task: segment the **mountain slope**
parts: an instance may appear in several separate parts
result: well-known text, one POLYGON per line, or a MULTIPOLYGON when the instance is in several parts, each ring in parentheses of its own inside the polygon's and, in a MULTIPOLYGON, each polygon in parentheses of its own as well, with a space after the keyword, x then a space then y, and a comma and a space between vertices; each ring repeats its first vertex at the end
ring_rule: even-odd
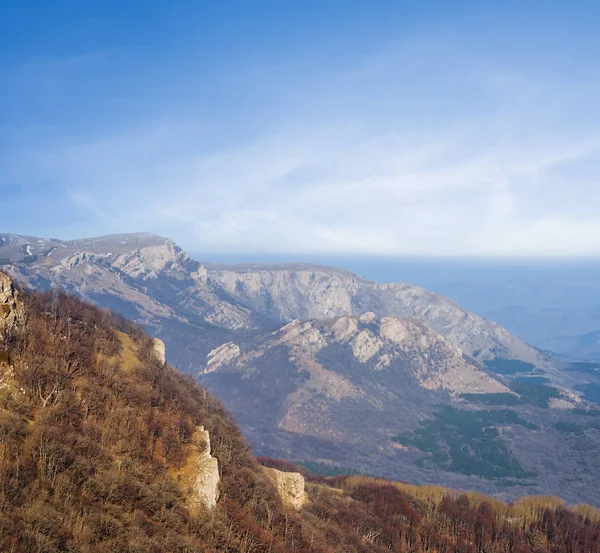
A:
POLYGON ((165 553, 268 552, 361 553, 447 551, 512 551, 516 553, 580 553, 597 551, 600 546, 600 512, 584 505, 570 509, 558 498, 525 498, 511 506, 473 493, 461 494, 439 487, 420 487, 359 477, 304 479, 291 464, 264 458, 259 467, 232 420, 213 397, 164 362, 159 345, 131 323, 65 295, 21 292, 0 272, 0 374, 0 550, 15 553, 165 553), (215 487, 204 477, 217 469, 215 487))
POLYGON ((302 551, 304 544, 298 522, 286 522, 288 515, 267 475, 253 459, 237 427, 216 399, 162 361, 152 342, 138 327, 65 295, 19 293, 0 272, 2 286, 0 336, 0 349, 8 354, 0 363, 0 550, 18 552, 163 552, 248 551, 248 543, 261 544, 265 551, 302 551))
POLYGON ((511 380, 490 375, 444 338, 417 320, 380 317, 370 313, 357 317, 343 316, 321 321, 294 321, 277 330, 222 344, 207 355, 197 379, 224 400, 260 454, 283 457, 309 463, 317 460, 323 471, 350 470, 416 482, 440 483, 514 498, 526 492, 559 493, 571 499, 580 498, 595 503, 600 444, 596 418, 600 412, 589 408, 574 394, 534 380, 511 380))

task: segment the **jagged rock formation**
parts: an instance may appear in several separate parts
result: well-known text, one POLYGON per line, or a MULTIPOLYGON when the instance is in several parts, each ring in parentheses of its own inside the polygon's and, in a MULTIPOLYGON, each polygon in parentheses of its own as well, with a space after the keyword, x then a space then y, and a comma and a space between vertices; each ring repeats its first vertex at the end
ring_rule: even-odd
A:
POLYGON ((507 387, 474 364, 465 360, 461 350, 418 320, 368 315, 362 317, 342 316, 326 321, 292 321, 277 331, 252 342, 243 353, 237 344, 229 342, 210 352, 206 359, 204 374, 230 370, 237 372, 247 370, 256 371, 257 359, 263 358, 272 349, 283 346, 290 350, 290 361, 311 372, 311 379, 307 385, 310 389, 316 385, 312 378, 317 370, 328 374, 324 384, 317 387, 334 397, 360 394, 342 376, 325 369, 319 357, 319 352, 331 347, 341 348, 353 358, 353 362, 364 365, 364 371, 400 370, 404 375, 412 377, 423 388, 444 390, 453 394, 468 393, 495 393, 510 392, 507 387))
POLYGON ((9 362, 9 354, 4 343, 6 337, 16 329, 23 318, 23 308, 22 303, 19 298, 19 294, 9 276, 4 273, 0 272, 0 390, 10 390, 14 388, 14 372, 9 362))
POLYGON ((278 266, 247 266, 231 268, 214 268, 209 271, 209 279, 219 284, 229 296, 250 307, 253 311, 285 321, 292 319, 325 319, 347 315, 358 315, 374 313, 380 316, 409 317, 420 320, 472 357, 484 359, 496 357, 517 358, 543 367, 551 365, 550 358, 513 336, 498 324, 468 312, 451 300, 413 285, 401 283, 383 284, 367 281, 348 271, 304 264, 278 266))
POLYGON ((201 371, 201 379, 228 403, 242 422, 252 427, 256 425, 272 433, 268 440, 274 440, 278 432, 332 442, 342 442, 365 445, 377 440, 384 449, 396 446, 389 443, 387 435, 422 416, 433 402, 445 401, 464 393, 512 393, 503 383, 464 358, 460 349, 419 321, 367 314, 361 317, 343 316, 323 321, 293 321, 274 332, 252 337, 250 341, 237 343, 229 342, 210 352, 201 371), (431 391, 441 395, 427 396, 431 391))
MULTIPOLYGON (((13 235, 1 235, 3 239, 0 245, 0 258, 12 261, 5 268, 20 280, 36 288, 59 287, 77 294, 104 307, 108 307, 151 327, 153 334, 161 334, 180 323, 186 331, 197 330, 199 321, 205 326, 212 325, 230 330, 252 328, 255 324, 251 312, 237 303, 229 301, 208 281, 206 268, 191 259, 173 241, 149 234, 118 235, 81 240, 67 241, 49 240, 13 235)), ((182 334, 179 326, 177 334, 182 334)))
POLYGON ((206 367, 203 372, 206 374, 216 371, 223 366, 231 363, 239 357, 240 353, 239 347, 234 342, 228 342, 211 351, 208 353, 206 367))
POLYGON ((0 343, 2 339, 2 333, 8 331, 12 328, 17 325, 22 318, 22 308, 18 292, 15 288, 11 279, 7 274, 0 272, 0 343))
POLYGON ((298 511, 303 507, 306 502, 305 481, 303 475, 297 472, 284 472, 273 468, 265 467, 261 467, 265 473, 273 483, 284 504, 293 508, 298 511))

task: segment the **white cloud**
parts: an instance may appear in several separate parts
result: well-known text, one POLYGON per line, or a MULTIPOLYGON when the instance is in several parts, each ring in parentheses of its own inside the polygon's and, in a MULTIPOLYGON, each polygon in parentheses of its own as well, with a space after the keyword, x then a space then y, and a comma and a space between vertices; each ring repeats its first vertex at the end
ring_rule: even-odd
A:
MULTIPOLYGON (((353 73, 325 81, 321 89, 312 82, 292 92, 293 102, 278 125, 266 125, 262 134, 214 152, 194 145, 206 143, 212 129, 192 115, 65 147, 51 147, 33 156, 29 151, 20 160, 20 173, 61 184, 73 209, 85 212, 90 220, 79 227, 112 232, 147 230, 172 236, 187 249, 197 252, 320 252, 385 254, 575 256, 600 255, 600 217, 589 205, 600 205, 600 183, 596 184, 600 138, 595 129, 596 114, 579 114, 575 100, 583 97, 578 81, 565 83, 548 76, 485 68, 462 58, 464 69, 424 52, 413 60, 414 41, 408 49, 391 50, 353 73), (339 94, 339 107, 330 98, 339 94), (564 201, 567 188, 571 199, 564 201)), ((594 79, 589 95, 598 88, 594 79)))
MULTIPOLYGON (((293 129, 233 150, 171 162, 163 158, 139 153, 128 163, 120 148, 104 144, 68 151, 54 158, 63 175, 70 175, 73 203, 111 226, 107 231, 148 229, 174 235, 185 247, 197 251, 345 252, 350 253, 464 255, 600 255, 600 222, 561 215, 560 192, 565 178, 554 173, 562 164, 595 154, 594 148, 569 148, 568 143, 523 150, 518 142, 512 145, 476 145, 476 138, 465 132, 441 141, 423 134, 416 143, 410 135, 387 134, 366 136, 360 127, 293 129), (541 188, 547 208, 544 212, 535 214, 541 188)), ((568 184, 577 195, 577 183, 568 184)), ((161 151, 153 145, 148 154, 161 151)), ((600 190, 592 198, 600 201, 600 190)))

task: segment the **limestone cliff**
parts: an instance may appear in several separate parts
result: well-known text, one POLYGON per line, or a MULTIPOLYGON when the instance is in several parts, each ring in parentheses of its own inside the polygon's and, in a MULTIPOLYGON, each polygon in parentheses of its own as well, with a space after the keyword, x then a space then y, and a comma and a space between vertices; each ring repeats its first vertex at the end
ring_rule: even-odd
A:
POLYGON ((465 359, 461 349, 416 319, 389 317, 379 317, 372 312, 359 316, 342 316, 325 321, 292 321, 276 331, 257 339, 242 352, 239 345, 229 342, 220 346, 209 353, 206 359, 204 374, 221 371, 252 372, 256 371, 257 359, 280 346, 288 348, 291 362, 311 375, 304 387, 308 390, 316 390, 338 400, 344 397, 360 395, 360 391, 341 374, 332 371, 323 365, 320 353, 328 348, 336 347, 339 357, 349 356, 357 365, 364 365, 366 371, 387 371, 398 372, 411 377, 423 388, 444 390, 453 394, 468 393, 488 393, 509 392, 505 385, 465 359))
POLYGON ((302 474, 295 472, 284 472, 273 468, 261 467, 265 473, 273 483, 284 504, 298 511, 302 508, 306 501, 305 482, 302 474))
POLYGON ((0 390, 10 390, 14 388, 14 373, 9 361, 9 354, 4 345, 5 338, 17 327, 23 318, 23 309, 18 292, 15 288, 11 279, 4 273, 0 272, 0 390))
POLYGON ((376 316, 373 312, 360 316, 343 316, 323 321, 291 321, 276 331, 253 336, 250 341, 228 342, 208 353, 199 374, 202 382, 222 397, 247 428, 267 433, 263 442, 268 443, 278 433, 333 443, 365 444, 376 439, 387 445, 387 436, 425 415, 427 404, 461 398, 460 394, 512 393, 505 384, 465 358, 460 348, 415 319, 376 316))
POLYGON ((467 311, 454 302, 440 295, 410 284, 400 283, 381 284, 365 280, 349 271, 306 264, 275 266, 251 266, 209 269, 208 276, 209 281, 219 286, 231 297, 251 307, 253 311, 284 321, 296 319, 327 319, 347 315, 361 315, 371 311, 379 316, 410 317, 421 321, 472 357, 479 359, 502 357, 518 359, 532 363, 541 368, 552 365, 549 357, 515 337, 498 324, 467 311))
POLYGON ((185 471, 186 478, 188 481, 190 504, 193 508, 198 508, 201 506, 211 509, 215 507, 219 496, 219 489, 220 477, 218 463, 217 459, 211 455, 211 449, 209 432, 201 425, 197 430, 194 439, 198 447, 198 451, 193 453, 185 471))
POLYGON ((206 374, 213 372, 221 368, 222 366, 230 364, 238 358, 240 354, 240 349, 234 342, 228 342, 210 351, 207 356, 207 362, 206 367, 203 372, 206 374))

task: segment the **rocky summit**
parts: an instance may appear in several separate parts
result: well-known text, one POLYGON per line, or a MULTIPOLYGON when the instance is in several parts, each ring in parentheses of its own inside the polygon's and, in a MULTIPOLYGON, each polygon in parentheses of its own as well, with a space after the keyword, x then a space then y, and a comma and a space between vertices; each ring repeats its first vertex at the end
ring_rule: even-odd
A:
MULTIPOLYGON (((596 407, 579 392, 583 373, 564 370, 563 364, 517 338, 496 323, 469 312, 447 298, 407 283, 382 284, 366 280, 346 270, 301 263, 270 265, 250 264, 229 266, 193 260, 171 240, 144 233, 65 241, 7 234, 0 235, 0 262, 3 269, 27 285, 40 290, 59 288, 140 322, 159 340, 152 343, 155 359, 163 366, 167 357, 221 398, 238 420, 257 454, 292 459, 322 473, 356 472, 387 476, 415 482, 441 483, 498 494, 509 499, 525 493, 559 493, 568 499, 597 503, 600 439, 596 407)), ((211 505, 220 492, 215 478, 200 482, 187 475, 211 505)), ((212 467, 211 450, 202 449, 199 459, 212 467)))

